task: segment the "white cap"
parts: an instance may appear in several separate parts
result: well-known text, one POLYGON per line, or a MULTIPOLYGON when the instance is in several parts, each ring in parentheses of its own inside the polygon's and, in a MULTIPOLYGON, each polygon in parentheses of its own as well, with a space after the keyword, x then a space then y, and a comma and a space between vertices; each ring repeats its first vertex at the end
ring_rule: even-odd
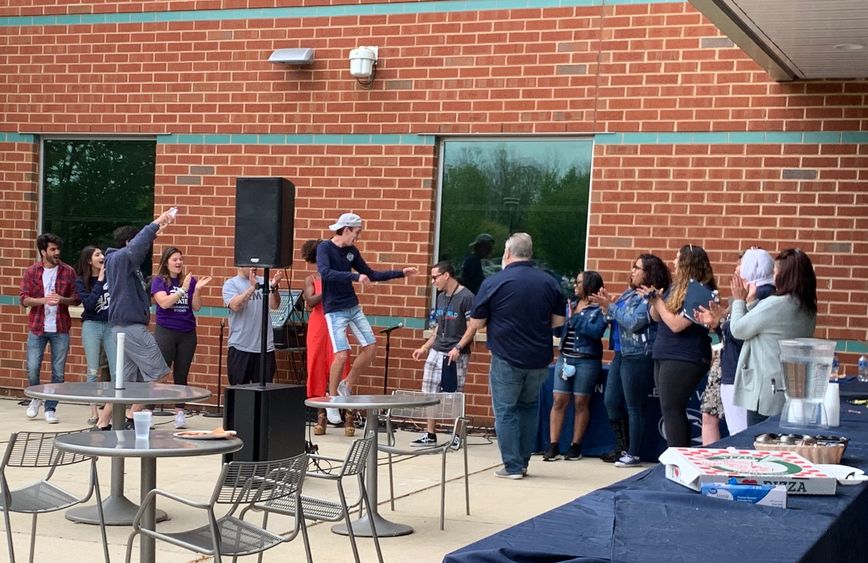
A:
POLYGON ((362 220, 359 215, 352 213, 344 213, 338 218, 337 222, 329 226, 330 231, 337 231, 344 227, 362 227, 362 220))

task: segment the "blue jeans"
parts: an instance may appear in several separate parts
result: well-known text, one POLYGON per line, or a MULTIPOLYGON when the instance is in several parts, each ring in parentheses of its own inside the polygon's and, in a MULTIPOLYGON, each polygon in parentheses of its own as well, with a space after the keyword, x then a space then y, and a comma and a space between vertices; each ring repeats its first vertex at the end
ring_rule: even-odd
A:
POLYGON ((498 445, 506 472, 512 474, 519 474, 527 468, 536 439, 539 414, 538 410, 540 389, 548 375, 550 368, 526 369, 514 367, 499 357, 492 353, 490 371, 490 390, 495 418, 495 425, 498 445))
POLYGON ((100 347, 104 347, 112 380, 114 380, 116 364, 116 341, 108 322, 89 320, 84 320, 82 327, 82 344, 85 353, 87 365, 87 382, 98 382, 100 362, 100 347))
MULTIPOLYGON (((38 336, 29 331, 27 341, 27 366, 29 385, 38 385, 40 381, 40 370, 46 345, 50 343, 51 349, 51 383, 64 383, 65 365, 69 349, 69 333, 46 333, 38 336)), ((56 410, 57 401, 50 400, 45 402, 45 411, 52 411, 56 410)))
POLYGON ((628 454, 639 457, 644 431, 644 404, 653 387, 653 361, 647 357, 624 357, 618 352, 610 365, 604 399, 609 419, 613 421, 628 417, 629 436, 628 454))

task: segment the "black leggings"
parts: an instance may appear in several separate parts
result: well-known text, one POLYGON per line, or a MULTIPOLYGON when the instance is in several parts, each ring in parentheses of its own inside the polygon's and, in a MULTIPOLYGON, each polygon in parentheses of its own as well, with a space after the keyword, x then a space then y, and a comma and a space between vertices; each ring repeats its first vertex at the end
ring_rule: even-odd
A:
POLYGON ((666 438, 669 447, 689 447, 691 443, 691 430, 686 411, 689 399, 698 384, 707 374, 709 366, 705 364, 674 360, 654 360, 654 379, 660 400, 666 438))
MULTIPOLYGON (((167 365, 172 368, 173 380, 176 385, 187 385, 188 377, 190 369, 197 345, 196 331, 182 332, 169 329, 156 325, 154 335, 157 344, 167 365)), ((175 404, 176 408, 183 408, 185 403, 175 404)))

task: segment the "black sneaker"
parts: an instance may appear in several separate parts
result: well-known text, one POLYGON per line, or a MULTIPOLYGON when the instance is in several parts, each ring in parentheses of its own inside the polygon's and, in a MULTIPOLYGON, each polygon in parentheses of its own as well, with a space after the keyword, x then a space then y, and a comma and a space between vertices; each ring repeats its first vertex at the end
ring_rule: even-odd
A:
POLYGON ((549 447, 543 454, 543 461, 554 461, 560 459, 560 453, 559 448, 557 443, 552 443, 549 447))
POLYGON ((601 461, 608 463, 613 463, 617 461, 621 457, 622 453, 621 451, 613 450, 612 451, 605 453, 600 456, 601 461))
POLYGON ((573 443, 570 447, 564 457, 565 460, 578 460, 582 458, 581 448, 581 444, 577 444, 573 443))
POLYGON ((460 449, 462 444, 460 436, 455 436, 452 441, 450 445, 450 448, 454 450, 458 450, 460 449))
POLYGON ((411 442, 410 445, 413 447, 424 447, 433 446, 437 444, 437 439, 436 434, 428 433, 427 432, 422 434, 420 438, 411 442))

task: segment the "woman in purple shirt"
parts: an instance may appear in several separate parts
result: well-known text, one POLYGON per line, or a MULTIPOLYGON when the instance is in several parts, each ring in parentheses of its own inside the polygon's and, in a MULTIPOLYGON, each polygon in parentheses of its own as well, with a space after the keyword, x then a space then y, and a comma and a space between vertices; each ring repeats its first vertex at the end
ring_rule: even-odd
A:
MULTIPOLYGON (((151 285, 151 294, 157 304, 156 313, 156 325, 154 336, 167 365, 171 367, 175 384, 186 385, 190 368, 197 344, 195 311, 201 309, 201 294, 196 291, 210 282, 211 277, 207 276, 197 280, 192 274, 183 272, 183 254, 177 247, 169 246, 162 254, 157 275, 153 279, 151 285)), ((176 404, 175 427, 180 429, 186 427, 185 404, 176 404)))

